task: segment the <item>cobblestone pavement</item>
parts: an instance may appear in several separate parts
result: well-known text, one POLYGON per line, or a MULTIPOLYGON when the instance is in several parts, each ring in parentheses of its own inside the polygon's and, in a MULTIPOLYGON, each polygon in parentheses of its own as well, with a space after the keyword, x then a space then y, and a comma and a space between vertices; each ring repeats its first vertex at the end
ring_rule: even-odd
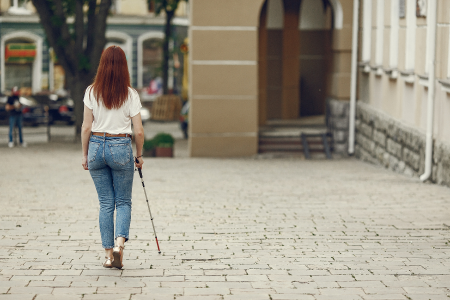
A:
POLYGON ((139 178, 136 173, 133 194, 131 238, 125 249, 125 266, 123 270, 101 268, 104 253, 101 247, 98 225, 98 200, 90 176, 80 165, 80 145, 57 143, 33 145, 26 149, 1 147, 0 196, 0 299, 40 300, 47 299, 201 299, 276 299, 450 299, 450 190, 444 187, 427 184, 355 160, 309 161, 298 159, 147 159, 144 166, 144 175, 162 251, 158 256, 139 178))

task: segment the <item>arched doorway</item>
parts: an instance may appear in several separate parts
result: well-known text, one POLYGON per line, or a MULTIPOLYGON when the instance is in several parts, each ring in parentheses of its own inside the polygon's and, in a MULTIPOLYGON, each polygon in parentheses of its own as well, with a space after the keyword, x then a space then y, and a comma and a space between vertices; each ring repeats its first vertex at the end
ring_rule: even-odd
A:
POLYGON ((264 125, 269 120, 283 119, 285 120, 325 114, 325 102, 330 93, 330 87, 332 72, 332 48, 331 41, 333 28, 342 28, 342 8, 338 0, 266 0, 261 9, 259 31, 259 124, 264 125))
POLYGON ((162 45, 164 37, 164 33, 160 32, 148 32, 138 38, 138 46, 137 78, 138 80, 137 87, 142 90, 142 98, 152 98, 157 92, 158 86, 158 81, 162 80, 162 72, 161 68, 162 54, 162 45))
POLYGON ((2 36, 1 41, 1 65, 0 67, 2 71, 0 75, 1 87, 3 91, 10 89, 14 86, 17 86, 22 89, 29 89, 30 93, 35 93, 41 91, 42 65, 42 37, 32 33, 24 31, 18 31, 2 36))

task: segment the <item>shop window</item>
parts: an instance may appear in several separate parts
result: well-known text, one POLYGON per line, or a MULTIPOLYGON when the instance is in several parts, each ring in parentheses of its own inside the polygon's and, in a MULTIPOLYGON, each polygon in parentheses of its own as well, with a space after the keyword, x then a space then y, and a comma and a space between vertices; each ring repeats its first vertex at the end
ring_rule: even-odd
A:
POLYGON ((16 86, 22 89, 27 89, 31 90, 32 84, 32 75, 33 65, 36 55, 36 44, 20 39, 13 39, 6 42, 5 47, 5 89, 8 90, 15 86, 16 86))
POLYGON ((162 45, 163 39, 153 38, 143 41, 143 72, 142 76, 143 82, 143 86, 146 91, 146 95, 158 95, 162 93, 162 64, 163 54, 162 45))

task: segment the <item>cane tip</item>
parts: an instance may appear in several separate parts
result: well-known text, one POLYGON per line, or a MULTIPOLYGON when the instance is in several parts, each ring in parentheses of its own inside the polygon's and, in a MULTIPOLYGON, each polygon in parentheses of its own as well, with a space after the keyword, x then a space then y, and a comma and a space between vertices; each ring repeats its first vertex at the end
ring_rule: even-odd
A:
POLYGON ((161 254, 161 251, 157 252, 160 254, 161 254))

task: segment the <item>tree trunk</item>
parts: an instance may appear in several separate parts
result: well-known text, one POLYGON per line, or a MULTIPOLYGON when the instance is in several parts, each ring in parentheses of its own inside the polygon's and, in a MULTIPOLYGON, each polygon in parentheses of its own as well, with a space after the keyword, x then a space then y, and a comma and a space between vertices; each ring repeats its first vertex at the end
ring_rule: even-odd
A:
POLYGON ((82 79, 76 77, 72 78, 68 78, 68 86, 70 91, 70 95, 74 103, 74 111, 76 119, 75 124, 75 140, 76 142, 80 141, 81 135, 81 126, 83 122, 84 104, 83 100, 86 88, 92 83, 92 78, 88 78, 91 76, 86 76, 82 79))
POLYGON ((31 0, 39 15, 41 23, 45 31, 49 44, 54 50, 60 62, 64 69, 70 94, 74 102, 74 111, 76 119, 75 127, 76 141, 79 141, 83 119, 83 98, 85 90, 92 81, 96 73, 98 64, 106 41, 105 33, 106 29, 106 22, 111 4, 111 0, 88 0, 87 3, 83 0, 68 1, 66 0, 31 0), (71 11, 75 11, 75 20, 73 28, 76 32, 71 32, 67 18, 72 14, 71 11), (83 8, 88 3, 87 19, 86 17, 83 8))
POLYGON ((168 94, 169 92, 168 88, 169 72, 169 60, 170 56, 169 43, 171 38, 172 32, 172 25, 171 23, 174 16, 174 11, 166 11, 165 37, 164 39, 163 48, 163 62, 162 66, 163 76, 163 94, 168 94))

